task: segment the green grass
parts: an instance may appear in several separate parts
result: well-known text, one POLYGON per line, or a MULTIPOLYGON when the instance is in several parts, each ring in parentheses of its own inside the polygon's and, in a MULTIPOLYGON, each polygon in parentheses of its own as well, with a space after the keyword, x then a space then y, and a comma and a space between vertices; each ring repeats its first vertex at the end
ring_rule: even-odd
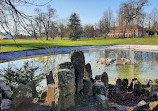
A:
POLYGON ((154 37, 138 38, 127 38, 123 39, 115 38, 109 38, 105 39, 102 37, 98 37, 94 38, 81 38, 80 40, 74 41, 67 39, 69 38, 64 38, 64 40, 57 39, 53 40, 48 40, 48 41, 43 39, 43 40, 25 39, 15 39, 16 43, 12 40, 0 40, 0 52, 6 52, 19 51, 23 50, 38 49, 54 47, 73 46, 78 46, 95 45, 106 45, 123 44, 130 44, 147 45, 158 45, 158 37, 154 37))

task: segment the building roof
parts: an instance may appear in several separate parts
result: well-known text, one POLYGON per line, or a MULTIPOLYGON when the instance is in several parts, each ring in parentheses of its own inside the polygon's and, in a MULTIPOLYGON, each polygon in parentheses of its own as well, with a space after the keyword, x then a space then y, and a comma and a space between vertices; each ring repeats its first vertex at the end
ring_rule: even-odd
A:
MULTIPOLYGON (((143 28, 141 26, 137 25, 131 25, 126 27, 128 28, 126 29, 132 29, 130 28, 134 29, 138 29, 143 28)), ((125 28, 125 26, 118 26, 116 27, 111 27, 110 30, 119 30, 123 28, 125 28)))

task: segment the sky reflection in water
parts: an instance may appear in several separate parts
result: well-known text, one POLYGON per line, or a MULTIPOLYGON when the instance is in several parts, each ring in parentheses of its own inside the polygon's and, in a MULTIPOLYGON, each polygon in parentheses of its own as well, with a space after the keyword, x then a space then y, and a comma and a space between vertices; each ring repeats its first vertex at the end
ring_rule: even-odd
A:
MULTIPOLYGON (((115 50, 111 50, 95 49, 91 49, 88 51, 84 51, 84 52, 86 63, 90 63, 92 67, 93 77, 94 79, 95 75, 99 75, 104 71, 108 73, 110 83, 114 83, 116 77, 117 78, 127 78, 130 80, 133 78, 137 77, 139 81, 145 83, 145 81, 150 79, 155 80, 153 79, 158 79, 158 53, 146 52, 135 52, 134 55, 134 59, 135 65, 120 65, 110 64, 112 65, 98 64, 97 61, 98 59, 103 58, 115 58, 119 60, 121 57, 130 58, 129 51, 115 50)), ((48 55, 46 55, 34 56, 30 58, 30 57, 8 62, 2 63, 0 63, 0 69, 2 69, 8 67, 8 64, 12 64, 13 65, 16 67, 21 67, 25 61, 30 61, 35 65, 40 66, 40 68, 37 73, 38 74, 43 73, 47 73, 51 70, 55 70, 57 66, 57 64, 59 64, 63 62, 70 61, 70 53, 66 54, 48 55)), ((42 88, 46 86, 46 82, 44 79, 41 84, 42 88)))

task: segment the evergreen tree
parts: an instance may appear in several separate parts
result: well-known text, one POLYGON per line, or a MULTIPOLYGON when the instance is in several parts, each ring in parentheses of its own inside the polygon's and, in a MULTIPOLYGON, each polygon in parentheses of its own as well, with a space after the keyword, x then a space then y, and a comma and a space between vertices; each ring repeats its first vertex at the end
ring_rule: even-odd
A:
POLYGON ((78 14, 74 13, 70 16, 69 23, 69 32, 70 30, 69 34, 69 38, 73 40, 76 40, 80 38, 82 33, 82 28, 80 22, 80 20, 78 14))

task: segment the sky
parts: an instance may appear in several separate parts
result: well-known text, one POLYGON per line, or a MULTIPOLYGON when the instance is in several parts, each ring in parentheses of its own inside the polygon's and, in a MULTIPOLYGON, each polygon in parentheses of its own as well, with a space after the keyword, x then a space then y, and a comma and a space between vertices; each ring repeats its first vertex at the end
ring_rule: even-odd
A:
MULTIPOLYGON (((51 0, 53 1, 48 4, 52 6, 52 8, 56 9, 56 14, 58 18, 69 18, 72 13, 75 12, 79 14, 81 21, 82 24, 93 24, 98 22, 103 15, 103 14, 109 7, 113 12, 115 17, 116 15, 117 17, 117 13, 121 2, 127 0, 51 0)), ((39 7, 33 6, 29 6, 25 7, 17 7, 25 13, 29 15, 31 15, 35 14, 34 12, 34 8, 39 8, 44 11, 46 11, 46 6, 39 7)), ((150 12, 155 8, 157 7, 158 9, 158 0, 149 0, 149 1, 148 5, 144 8, 145 12, 150 12)), ((50 0, 34 0, 36 4, 43 4, 50 0)))

